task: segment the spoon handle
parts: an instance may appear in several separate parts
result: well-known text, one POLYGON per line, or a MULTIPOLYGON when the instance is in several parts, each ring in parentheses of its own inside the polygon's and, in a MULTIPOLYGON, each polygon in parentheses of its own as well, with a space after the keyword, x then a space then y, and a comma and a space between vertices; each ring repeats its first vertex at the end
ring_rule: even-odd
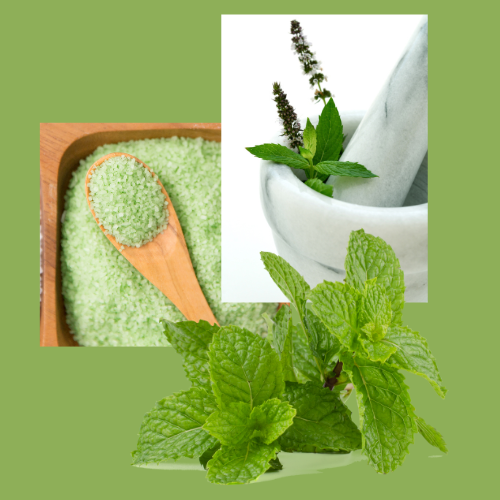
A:
POLYGON ((211 310, 202 291, 194 271, 186 244, 177 219, 171 213, 167 229, 141 248, 127 247, 123 249, 122 254, 143 276, 151 282, 162 292, 167 296, 188 320, 195 321, 205 320, 212 324, 218 324, 216 319, 211 310))

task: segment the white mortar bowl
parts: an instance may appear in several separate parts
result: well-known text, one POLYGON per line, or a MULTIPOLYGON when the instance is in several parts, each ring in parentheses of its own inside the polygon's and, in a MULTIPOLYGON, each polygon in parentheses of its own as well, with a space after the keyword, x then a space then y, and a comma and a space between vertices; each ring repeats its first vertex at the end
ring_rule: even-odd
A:
MULTIPOLYGON (((324 196, 306 186, 298 175, 300 171, 268 161, 262 161, 260 182, 261 202, 265 216, 272 230, 278 253, 302 275, 311 287, 324 281, 343 281, 345 277, 344 264, 350 232, 363 228, 366 232, 382 238, 394 249, 404 272, 406 285, 405 300, 411 302, 427 302, 428 264, 428 204, 392 208, 363 206, 344 202, 324 196)), ((364 113, 360 112, 341 113, 345 133, 351 138, 364 113)), ((282 136, 270 141, 285 144, 282 136)))

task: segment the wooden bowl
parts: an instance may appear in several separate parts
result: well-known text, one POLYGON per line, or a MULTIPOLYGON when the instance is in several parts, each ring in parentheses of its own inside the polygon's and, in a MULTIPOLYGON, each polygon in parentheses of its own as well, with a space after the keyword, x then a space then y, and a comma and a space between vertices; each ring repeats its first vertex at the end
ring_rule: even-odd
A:
POLYGON ((72 172, 77 168, 80 160, 85 158, 101 145, 126 141, 176 136, 180 137, 195 138, 199 137, 209 140, 221 142, 221 125, 217 123, 187 123, 111 124, 77 124, 49 123, 40 125, 41 226, 42 234, 42 285, 40 331, 40 346, 79 346, 70 333, 65 317, 64 303, 61 291, 60 240, 61 228, 61 217, 64 207, 64 195, 70 181, 72 172))

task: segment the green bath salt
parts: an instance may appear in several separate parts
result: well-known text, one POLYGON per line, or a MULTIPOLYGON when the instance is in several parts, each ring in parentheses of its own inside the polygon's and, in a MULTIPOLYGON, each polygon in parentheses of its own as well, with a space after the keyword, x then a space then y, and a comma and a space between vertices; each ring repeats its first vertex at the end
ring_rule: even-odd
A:
POLYGON ((175 138, 156 139, 127 142, 100 147, 80 164, 73 174, 66 194, 61 235, 61 254, 62 288, 68 325, 79 344, 85 346, 160 346, 169 344, 158 320, 182 321, 186 319, 169 300, 137 271, 114 247, 95 222, 87 203, 85 193, 85 176, 92 164, 104 155, 118 151, 130 154, 144 161, 158 176, 169 195, 182 227, 193 265, 201 287, 214 314, 221 325, 236 324, 258 333, 267 331, 262 313, 274 314, 277 304, 221 303, 221 173, 220 169, 221 147, 220 143, 197 139, 175 138))
POLYGON ((105 229, 105 233, 114 236, 117 242, 123 245, 139 247, 149 242, 167 227, 168 221, 168 203, 159 183, 157 175, 152 173, 141 164, 134 159, 124 155, 108 158, 91 172, 88 184, 90 205, 94 212, 98 221, 105 229))

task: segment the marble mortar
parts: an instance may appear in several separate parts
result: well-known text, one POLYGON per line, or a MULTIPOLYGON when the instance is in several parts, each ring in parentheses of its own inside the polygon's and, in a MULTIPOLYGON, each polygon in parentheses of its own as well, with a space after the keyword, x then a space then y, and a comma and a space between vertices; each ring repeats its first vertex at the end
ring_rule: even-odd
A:
MULTIPOLYGON (((272 230, 278 253, 302 274, 311 287, 324 281, 342 281, 345 277, 344 262, 347 252, 348 239, 351 231, 363 228, 366 232, 381 237, 391 245, 399 259, 405 275, 406 290, 405 299, 409 302, 427 302, 428 236, 427 171, 427 157, 425 157, 403 207, 372 207, 349 203, 321 195, 308 187, 302 181, 306 178, 300 176, 301 171, 268 161, 261 160, 260 190, 261 202, 265 216, 272 230)), ((340 113, 348 142, 364 116, 363 112, 340 113)), ((275 136, 270 142, 285 144, 283 137, 275 136)), ((317 125, 317 117, 311 122, 317 125)))

